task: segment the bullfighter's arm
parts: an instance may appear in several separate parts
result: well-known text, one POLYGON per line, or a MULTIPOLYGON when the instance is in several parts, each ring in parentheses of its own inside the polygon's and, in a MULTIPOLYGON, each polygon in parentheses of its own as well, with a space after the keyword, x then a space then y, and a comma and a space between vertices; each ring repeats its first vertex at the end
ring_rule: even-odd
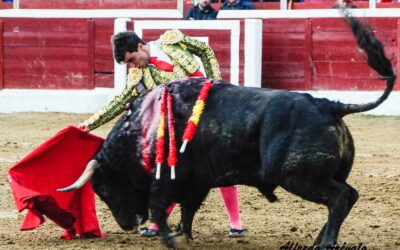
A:
POLYGON ((84 122, 90 130, 93 130, 115 118, 117 116, 123 112, 125 104, 133 100, 138 94, 134 86, 141 80, 143 75, 141 70, 134 68, 136 69, 130 69, 129 71, 127 84, 121 93, 115 96, 107 105, 97 112, 84 122))
POLYGON ((217 60, 213 51, 210 46, 206 43, 197 39, 184 35, 183 42, 183 43, 187 48, 190 52, 200 57, 207 75, 207 77, 213 78, 216 79, 221 79, 221 74, 217 60))

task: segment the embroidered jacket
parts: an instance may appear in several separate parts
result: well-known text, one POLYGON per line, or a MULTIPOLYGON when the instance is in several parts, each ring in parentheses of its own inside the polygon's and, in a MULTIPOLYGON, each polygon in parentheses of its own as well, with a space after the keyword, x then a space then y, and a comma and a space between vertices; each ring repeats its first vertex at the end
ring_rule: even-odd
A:
POLYGON ((172 62, 173 72, 170 72, 159 69, 152 65, 148 65, 147 67, 142 69, 136 68, 130 68, 127 79, 127 83, 123 91, 112 99, 107 105, 84 122, 92 130, 108 122, 123 112, 125 104, 132 101, 138 94, 135 85, 142 81, 143 85, 148 89, 154 88, 158 85, 171 81, 175 79, 188 77, 192 74, 200 70, 200 63, 195 59, 193 55, 199 56, 203 64, 207 77, 216 79, 220 79, 221 75, 218 63, 212 50, 206 43, 185 35, 178 30, 169 30, 164 33, 156 42, 163 52, 169 56, 172 62))

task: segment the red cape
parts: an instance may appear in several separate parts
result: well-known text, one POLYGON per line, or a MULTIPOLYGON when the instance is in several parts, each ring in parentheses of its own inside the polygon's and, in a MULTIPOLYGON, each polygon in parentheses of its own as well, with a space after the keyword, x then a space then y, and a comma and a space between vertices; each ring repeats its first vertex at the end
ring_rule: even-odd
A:
POLYGON ((66 230, 62 236, 64 239, 73 239, 78 233, 82 238, 89 237, 104 237, 100 229, 95 210, 95 197, 90 182, 86 183, 81 189, 71 192, 65 193, 57 192, 56 189, 68 186, 71 184, 81 175, 90 159, 92 158, 104 140, 103 138, 87 133, 75 127, 70 126, 60 131, 29 154, 9 170, 9 181, 12 188, 16 206, 20 212, 27 208, 28 211, 21 226, 21 230, 30 230, 36 228, 44 222, 44 215, 66 230))

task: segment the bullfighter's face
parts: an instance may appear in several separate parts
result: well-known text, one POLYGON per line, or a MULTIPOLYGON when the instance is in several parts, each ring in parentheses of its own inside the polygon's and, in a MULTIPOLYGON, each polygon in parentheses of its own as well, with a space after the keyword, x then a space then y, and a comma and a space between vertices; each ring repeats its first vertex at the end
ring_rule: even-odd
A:
POLYGON ((146 67, 149 62, 149 53, 148 46, 141 43, 139 43, 138 46, 138 51, 136 52, 126 52, 125 54, 124 63, 128 64, 129 67, 143 68, 146 67))
POLYGON ((148 195, 145 190, 135 189, 134 187, 134 183, 124 176, 119 175, 115 175, 110 171, 105 171, 101 169, 97 169, 91 179, 92 186, 97 195, 105 202, 110 209, 119 226, 124 230, 131 230, 136 228, 137 226, 146 222, 148 218, 148 195))

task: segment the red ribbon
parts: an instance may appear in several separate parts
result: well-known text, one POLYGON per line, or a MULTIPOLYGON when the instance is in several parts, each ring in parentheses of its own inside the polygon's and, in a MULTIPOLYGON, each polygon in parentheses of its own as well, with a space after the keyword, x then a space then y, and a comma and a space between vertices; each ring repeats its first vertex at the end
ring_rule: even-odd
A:
POLYGON ((172 65, 164 61, 156 59, 158 58, 156 57, 150 57, 149 59, 149 63, 154 65, 157 68, 165 71, 172 72, 174 71, 172 65))
POLYGON ((168 118, 169 140, 169 147, 168 164, 170 168, 177 165, 176 164, 177 160, 176 155, 176 147, 175 134, 174 125, 173 106, 173 98, 171 94, 168 94, 167 100, 168 118))

